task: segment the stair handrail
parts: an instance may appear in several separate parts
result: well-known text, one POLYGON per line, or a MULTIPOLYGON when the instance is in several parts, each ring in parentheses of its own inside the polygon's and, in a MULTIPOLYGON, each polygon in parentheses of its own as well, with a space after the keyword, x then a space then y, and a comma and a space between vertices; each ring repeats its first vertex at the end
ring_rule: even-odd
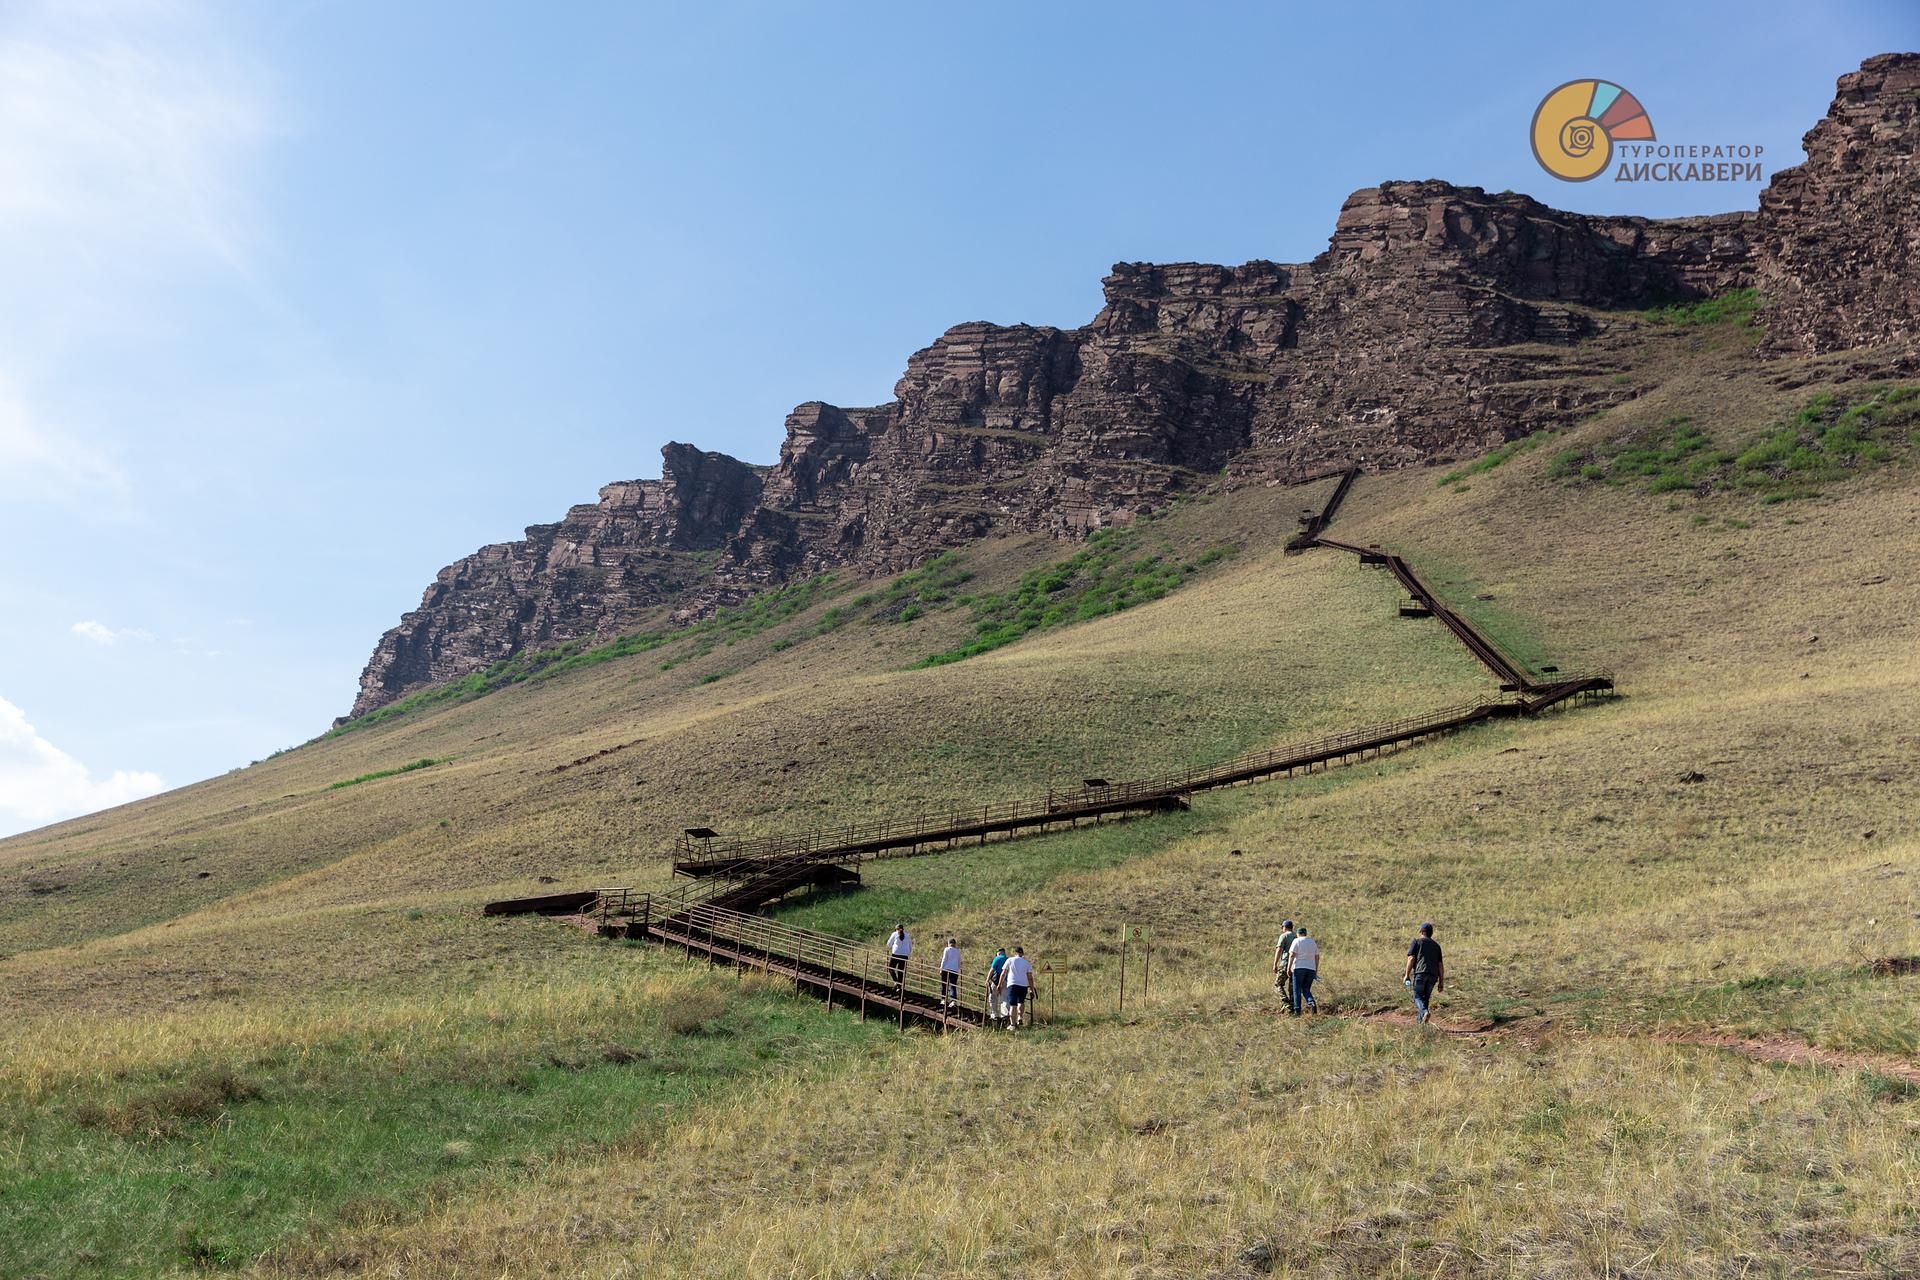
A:
MULTIPOLYGON (((902 984, 861 978, 861 961, 869 972, 892 958, 868 943, 778 921, 764 916, 700 902, 667 914, 643 899, 649 926, 697 938, 704 933, 710 949, 721 940, 738 948, 751 947, 768 960, 787 960, 794 966, 812 966, 823 970, 835 981, 854 985, 864 982, 939 1006, 942 1002, 938 964, 920 957, 908 957, 902 965, 902 984)), ((980 1011, 967 1006, 963 996, 957 1001, 956 1014, 977 1015, 980 1011)))

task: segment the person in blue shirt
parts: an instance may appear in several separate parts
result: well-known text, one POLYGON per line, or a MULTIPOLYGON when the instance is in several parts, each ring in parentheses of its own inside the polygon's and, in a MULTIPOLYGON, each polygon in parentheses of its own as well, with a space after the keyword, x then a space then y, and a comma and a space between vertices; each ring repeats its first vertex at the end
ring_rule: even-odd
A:
POLYGON ((986 1012, 989 1021, 999 1021, 1005 1016, 1002 995, 1002 982, 1005 969, 1009 959, 1006 949, 1002 946, 990 961, 987 1006, 986 1012))

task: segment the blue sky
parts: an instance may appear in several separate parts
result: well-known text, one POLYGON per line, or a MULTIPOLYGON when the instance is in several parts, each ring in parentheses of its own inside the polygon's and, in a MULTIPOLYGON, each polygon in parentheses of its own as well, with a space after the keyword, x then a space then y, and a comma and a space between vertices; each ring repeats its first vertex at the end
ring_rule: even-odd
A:
POLYGON ((808 398, 860 405, 886 400, 908 354, 961 320, 1083 324, 1115 260, 1302 261, 1321 250, 1345 194, 1384 179, 1442 177, 1580 210, 1665 215, 1753 207, 1758 187, 1566 185, 1538 170, 1526 143, 1532 107, 1555 84, 1589 75, 1623 82, 1647 104, 1663 140, 1761 142, 1771 169, 1794 163, 1838 76, 1874 52, 1920 47, 1920 11, 1907 4, 1683 4, 1633 13, 1512 5, 1051 4, 201 4, 186 0, 0 0, 0 539, 0 835, 215 774, 311 736, 347 707, 372 644, 450 560, 590 499, 604 482, 657 474, 659 446, 675 438, 771 462, 787 410, 808 398))

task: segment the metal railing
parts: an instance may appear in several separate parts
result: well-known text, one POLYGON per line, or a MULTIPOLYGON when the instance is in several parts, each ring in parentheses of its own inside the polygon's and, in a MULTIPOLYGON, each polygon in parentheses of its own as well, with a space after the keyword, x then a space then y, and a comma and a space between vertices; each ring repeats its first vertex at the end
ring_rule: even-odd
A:
POLYGON ((1584 693, 1612 690, 1612 673, 1598 670, 1578 673, 1530 672, 1434 595, 1402 556, 1319 536, 1358 476, 1358 468, 1346 467, 1308 479, 1342 478, 1319 512, 1303 517, 1304 542, 1358 554, 1369 562, 1385 564, 1414 600, 1437 616, 1517 700, 1462 704, 1178 773, 1063 792, 1049 789, 1044 802, 1025 800, 821 829, 794 835, 729 837, 680 835, 673 848, 676 872, 746 880, 762 875, 772 860, 798 857, 856 863, 866 857, 940 843, 1112 813, 1159 808, 1188 794, 1369 751, 1500 716, 1527 715, 1584 693))
POLYGON ((1452 631, 1474 656, 1506 685, 1523 695, 1552 691, 1583 678, 1611 680, 1611 672, 1594 671, 1578 675, 1559 673, 1534 673, 1508 655, 1456 611, 1439 599, 1403 557, 1376 547, 1359 545, 1318 536, 1315 541, 1318 545, 1355 554, 1370 562, 1384 564, 1417 604, 1423 606, 1452 631))
POLYGON ((1234 758, 1225 762, 1142 779, 1047 793, 1046 797, 812 831, 798 835, 695 838, 682 834, 675 842, 674 855, 679 864, 713 864, 718 870, 713 879, 760 877, 775 860, 858 860, 882 851, 969 838, 985 832, 1051 824, 1104 813, 1159 807, 1176 797, 1383 748, 1407 740, 1448 731, 1501 714, 1518 703, 1484 700, 1469 702, 1234 758))
POLYGON ((706 903, 679 905, 656 895, 635 895, 628 900, 631 922, 643 935, 708 956, 710 961, 787 976, 822 993, 827 1002, 859 1003, 863 1016, 869 1003, 892 1009, 901 1022, 910 1016, 946 1026, 980 1025, 989 1019, 991 995, 986 977, 961 978, 950 1000, 937 965, 917 956, 896 960, 880 949, 861 942, 706 903))

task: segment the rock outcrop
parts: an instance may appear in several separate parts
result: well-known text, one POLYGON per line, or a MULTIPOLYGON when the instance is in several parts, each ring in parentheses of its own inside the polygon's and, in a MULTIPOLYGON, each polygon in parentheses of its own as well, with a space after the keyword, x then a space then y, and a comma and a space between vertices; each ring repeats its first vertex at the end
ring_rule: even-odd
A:
POLYGON ((1887 54, 1867 60, 1858 71, 1842 76, 1829 114, 1804 136, 1805 163, 1777 173, 1760 197, 1760 261, 1757 284, 1769 300, 1765 349, 1777 353, 1810 354, 1884 342, 1920 340, 1920 54, 1887 54))
POLYGON ((638 614, 671 603, 691 612, 801 574, 839 566, 866 575, 903 569, 942 549, 998 532, 1041 531, 1067 537, 1131 520, 1183 488, 1227 472, 1231 484, 1284 480, 1352 462, 1378 470, 1466 456, 1546 425, 1563 423, 1623 396, 1604 341, 1628 310, 1758 284, 1769 298, 1767 346, 1776 353, 1813 353, 1920 334, 1920 202, 1914 165, 1920 142, 1920 54, 1876 57, 1842 80, 1831 112, 1806 138, 1808 162, 1777 175, 1754 212, 1662 221, 1558 212, 1528 197, 1430 181, 1387 183, 1353 193, 1340 211, 1327 251, 1308 264, 1118 264, 1105 282, 1104 308, 1083 328, 959 324, 911 358, 889 404, 863 408, 804 403, 789 416, 777 465, 764 469, 678 443, 666 447, 661 480, 622 482, 516 543, 488 547, 440 572, 418 608, 382 639, 362 678, 355 715, 540 644, 617 632, 638 614))
POLYGON ((717 550, 734 537, 760 501, 765 469, 683 444, 669 444, 663 451, 662 478, 607 484, 597 503, 575 506, 559 523, 529 527, 521 542, 490 545, 440 571, 416 608, 383 637, 365 669, 352 714, 357 716, 413 691, 480 671, 528 646, 616 631, 625 621, 674 597, 699 581, 703 561, 687 553, 717 550))

